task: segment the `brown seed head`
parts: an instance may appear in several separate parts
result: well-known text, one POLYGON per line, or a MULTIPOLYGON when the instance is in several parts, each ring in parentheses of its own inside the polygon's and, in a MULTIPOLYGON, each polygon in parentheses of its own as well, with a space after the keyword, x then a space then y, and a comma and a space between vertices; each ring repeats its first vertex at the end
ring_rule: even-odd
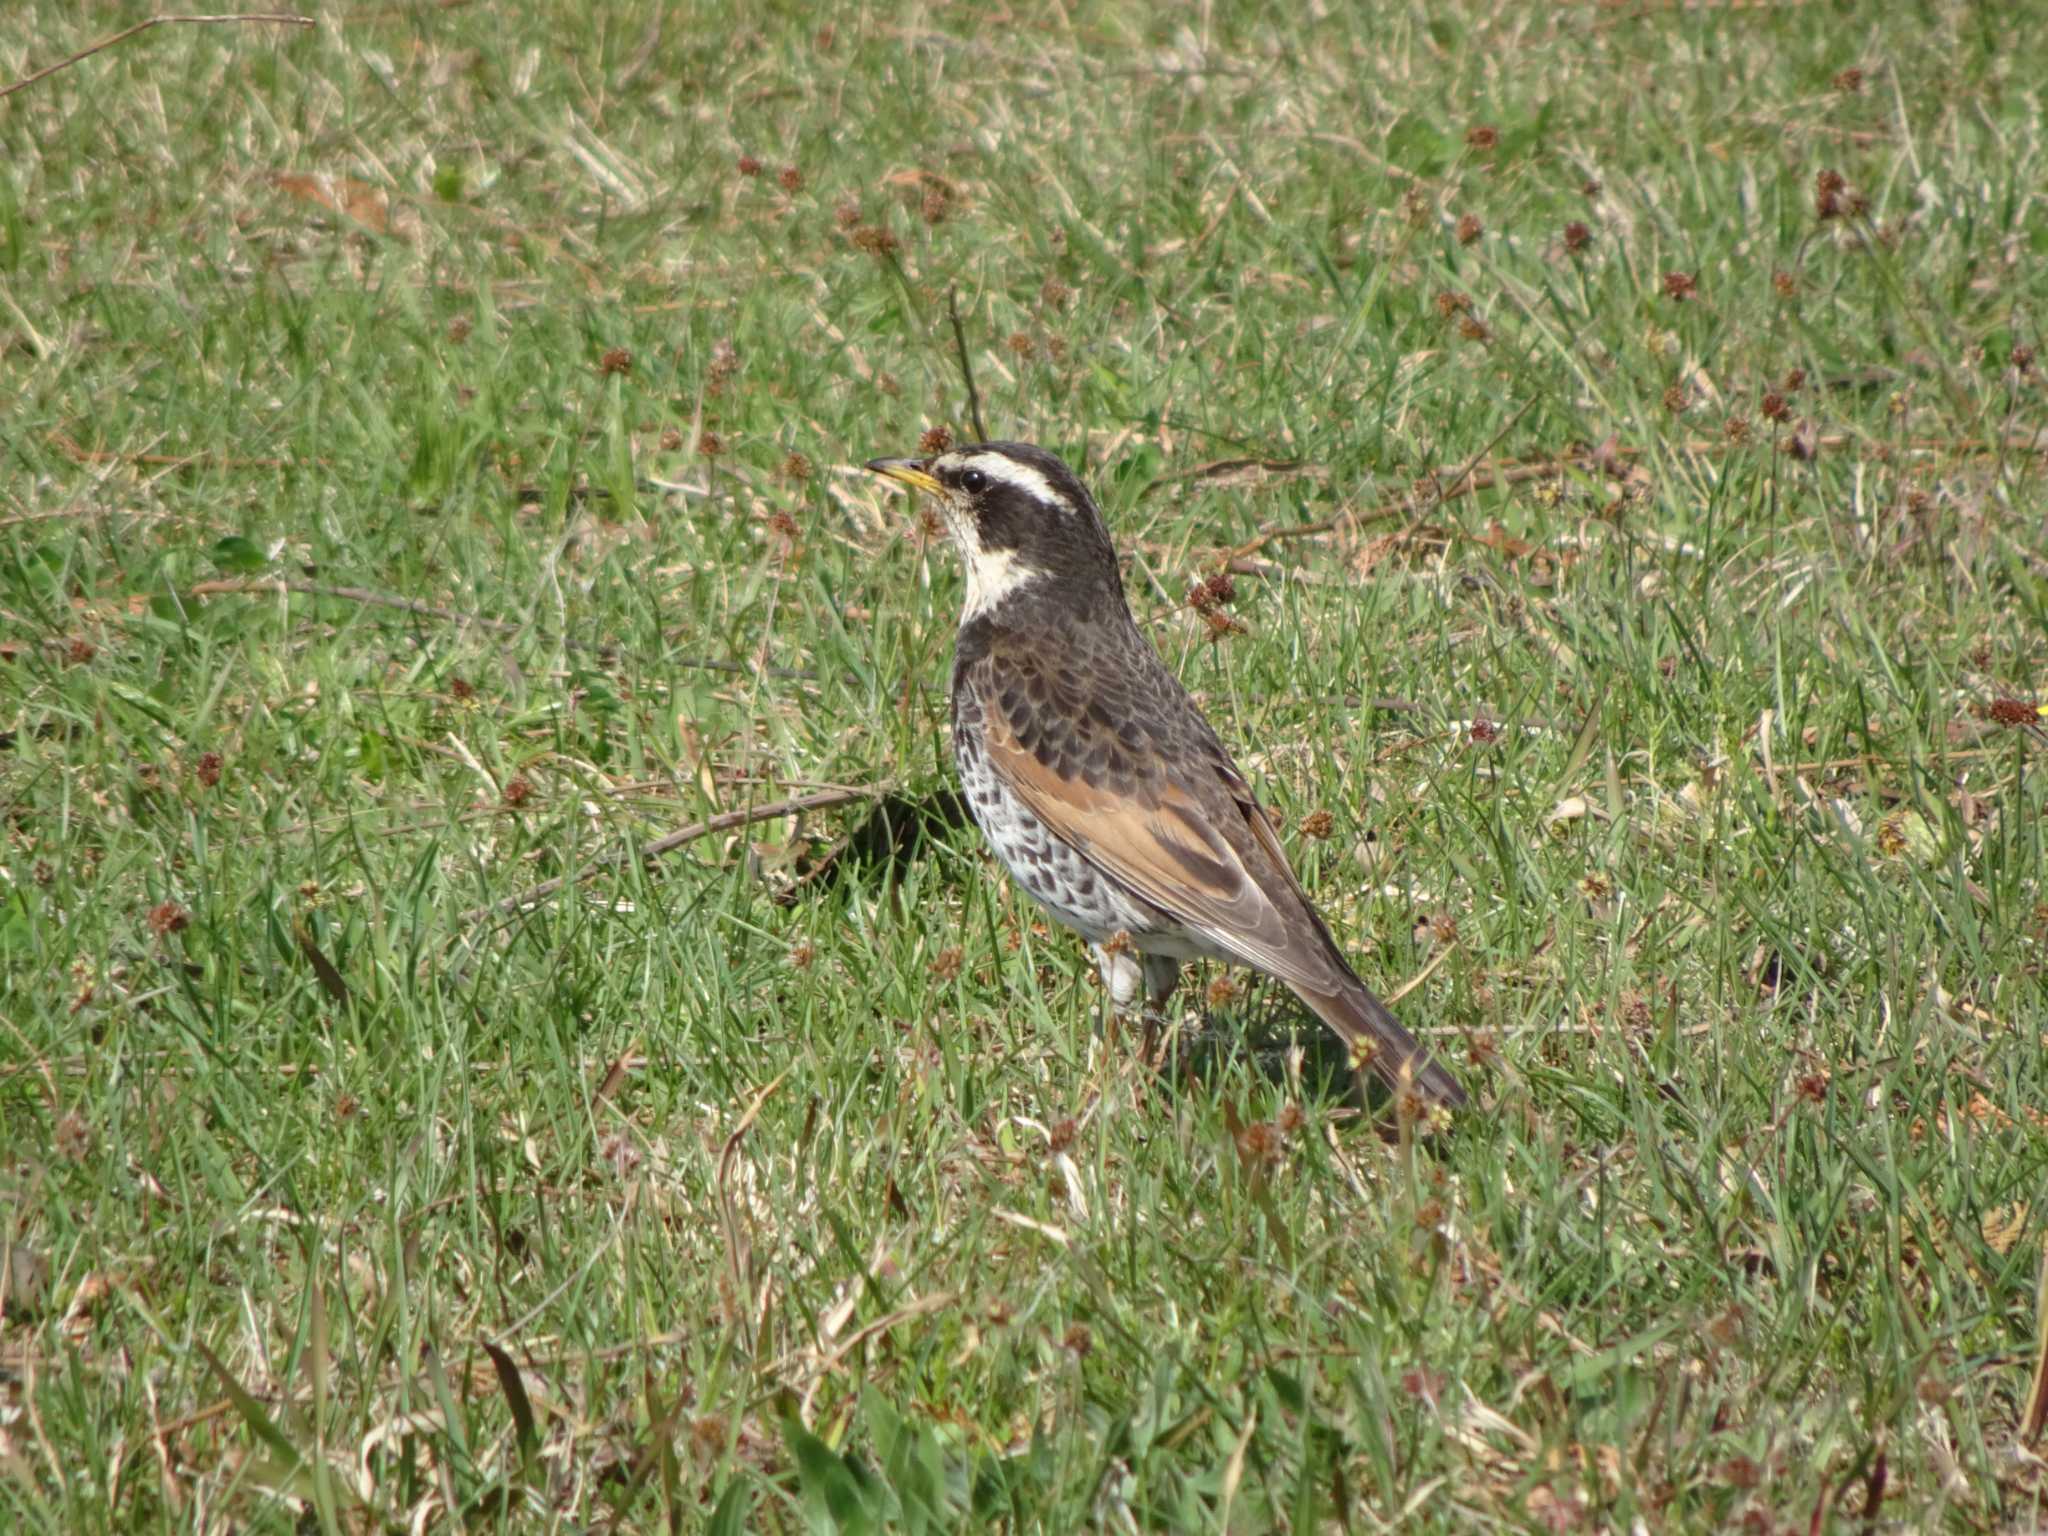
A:
POLYGON ((1677 303, 1698 297, 1697 276, 1682 271, 1670 271, 1663 276, 1663 290, 1666 296, 1677 303))
POLYGON ((928 187, 923 194, 920 205, 920 215, 928 225, 935 227, 944 222, 951 214, 951 202, 944 192, 935 187, 928 187))
POLYGON ((465 341, 472 334, 473 323, 469 316, 458 316, 450 321, 446 331, 447 339, 452 343, 459 344, 465 341))
POLYGON ((1782 422, 1788 420, 1791 414, 1789 406, 1783 396, 1774 391, 1768 391, 1763 396, 1760 403, 1760 410, 1766 419, 1775 422, 1782 422))
POLYGON ((1396 1115, 1401 1123, 1409 1125, 1427 1126, 1431 1102, 1414 1086, 1410 1085, 1395 1096, 1396 1115))
POLYGON ((1563 243, 1567 252, 1574 254, 1582 253, 1590 246, 1592 239, 1592 231, 1583 221, 1573 221, 1566 224, 1563 231, 1563 243))
POLYGON ((2037 723, 2041 718, 2039 711, 2031 702, 2012 697, 2002 697, 1993 700, 1987 710, 1988 717, 1996 724, 2009 727, 2018 727, 2037 723))
POLYGON ((756 157, 750 154, 743 154, 738 157, 737 168, 741 175, 749 177, 759 177, 762 173, 764 168, 762 162, 756 157))
POLYGON ((1472 127, 1467 131, 1466 140, 1468 147, 1481 151, 1489 151, 1497 147, 1499 140, 1499 132, 1495 126, 1487 124, 1480 124, 1472 127))
POLYGON ((778 181, 786 193, 794 194, 801 190, 804 183, 803 175, 799 168, 793 165, 787 165, 779 172, 778 181))
POLYGON ((900 247, 900 243, 890 231, 878 225, 862 225, 852 230, 851 239, 856 248, 876 257, 893 256, 900 247))
POLYGON ((1019 331, 1011 333, 1007 339, 1006 344, 1011 352, 1019 358, 1028 359, 1034 355, 1037 349, 1035 340, 1026 332, 1019 331))
POLYGON ((1089 1329, 1083 1324, 1075 1323, 1066 1330, 1062 1342, 1065 1349, 1078 1357, 1085 1357, 1092 1349, 1092 1336, 1089 1329))
POLYGON ((532 798, 533 786, 530 780, 521 775, 512 778, 504 785, 502 793, 503 802, 506 807, 515 810, 526 804, 532 798))
POLYGON ((956 945, 941 950, 930 964, 930 973, 934 979, 944 982, 951 982, 958 978, 964 968, 964 950, 956 945))
POLYGON ((1210 1010, 1217 1011, 1226 1008, 1240 997, 1243 988, 1228 974, 1219 974, 1210 980, 1205 990, 1205 1001, 1210 1010))
POLYGON ((1244 1126, 1237 1136, 1236 1141, 1241 1160, 1253 1169, 1269 1167, 1278 1161, 1282 1150, 1281 1138, 1275 1126, 1267 1122, 1260 1121, 1244 1126))
POLYGON ((792 451, 786 455, 782 467, 782 473, 785 478, 799 482, 806 481, 812 476, 813 468, 811 461, 803 453, 792 451))
POLYGON ((862 210, 857 200, 845 200, 836 206, 834 212, 835 223, 841 231, 850 231, 862 223, 862 210))
POLYGON ((1729 415, 1724 422, 1723 430, 1726 440, 1732 444, 1740 445, 1749 441, 1751 434, 1751 423, 1747 417, 1739 413, 1729 415))
POLYGON ((1041 303, 1047 308, 1055 310, 1063 310, 1071 297, 1073 290, 1066 284, 1056 277, 1048 277, 1041 287, 1040 296, 1041 303))
POLYGON ((74 1108, 61 1115, 53 1128, 53 1146, 60 1157, 71 1162, 81 1162, 91 1150, 92 1140, 89 1124, 74 1108))
POLYGON ((1467 314, 1459 323, 1459 334, 1464 340, 1477 343, 1484 342, 1490 339, 1490 332, 1484 323, 1475 317, 1467 314))
POLYGON ((676 452, 682 447, 683 437, 680 429, 671 426, 664 429, 659 440, 659 445, 662 451, 669 452, 676 452))
POLYGON ((1833 85, 1839 91, 1851 94, 1861 92, 1865 78, 1862 67, 1851 66, 1840 71, 1833 79, 1833 85))
POLYGON ((942 425, 927 428, 921 436, 919 447, 922 454, 928 457, 942 453, 952 446, 953 437, 949 429, 942 425))
POLYGON ((1318 808, 1306 814, 1301 820, 1299 829, 1303 837, 1322 842, 1332 836, 1334 829, 1334 816, 1327 808, 1318 808))
POLYGON ((697 444, 698 455, 708 458, 716 458, 725 451, 725 444, 717 432, 707 430, 702 432, 697 444))
POLYGON ((1773 288, 1779 298, 1789 300, 1795 297, 1797 292, 1797 280, 1793 274, 1781 269, 1774 272, 1772 278, 1773 288))
POLYGON ((1234 580, 1228 571, 1219 571, 1190 585, 1187 600, 1190 606, 1202 613, 1235 600, 1236 592, 1234 580))
POLYGON ((1846 177, 1831 169, 1823 169, 1817 173, 1815 181, 1815 208, 1817 217, 1824 221, 1842 216, 1848 206, 1846 177))
POLYGON ((598 365, 600 373, 605 376, 630 374, 633 360, 630 350, 624 347, 613 347, 602 354, 598 365))
POLYGON ((1662 401, 1665 410, 1671 415, 1680 415, 1690 408, 1692 402, 1689 390, 1682 383, 1670 385, 1663 394, 1662 401))
POLYGON ((159 939, 181 931, 190 925, 191 917, 189 911, 174 901, 167 900, 152 908, 147 915, 147 921, 151 930, 159 939))
POLYGON ((223 760, 220 752, 208 750, 201 755, 197 763, 195 773, 197 780, 202 787, 211 788, 218 784, 222 776, 223 760))
POLYGON ((1460 245, 1469 246, 1480 240, 1485 230, 1482 221, 1475 215, 1468 213, 1459 218, 1455 227, 1455 235, 1460 245))

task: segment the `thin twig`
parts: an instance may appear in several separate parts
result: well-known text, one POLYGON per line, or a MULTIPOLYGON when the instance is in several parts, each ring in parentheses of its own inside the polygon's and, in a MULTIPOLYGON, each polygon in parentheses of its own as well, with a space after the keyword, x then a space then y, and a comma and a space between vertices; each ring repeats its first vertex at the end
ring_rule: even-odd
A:
POLYGON ((239 469, 279 469, 292 467, 294 463, 308 463, 326 467, 326 460, 295 461, 279 457, 225 457, 205 453, 179 454, 86 448, 64 432, 51 432, 48 439, 65 455, 81 465, 115 463, 145 467, 164 467, 179 468, 196 465, 212 468, 239 469))
POLYGON ((1396 1005, 1424 983, 1450 956, 1457 949, 1457 940, 1441 947, 1420 972, 1410 978, 1385 998, 1388 1007, 1396 1005))
POLYGON ((958 357, 967 393, 970 420, 975 432, 977 441, 988 442, 988 435, 982 419, 979 396, 972 371, 964 330, 957 306, 957 290, 949 285, 948 294, 948 309, 958 357))
MULTIPOLYGON (((421 617, 508 634, 522 633, 527 626, 430 604, 422 600, 355 587, 325 584, 278 577, 237 577, 200 581, 183 594, 188 598, 244 594, 291 594, 353 602, 364 605, 389 608, 421 617)), ((614 654, 616 647, 565 636, 562 643, 573 649, 588 650, 607 656, 614 654)), ((738 663, 707 663, 711 670, 745 671, 738 663)))
MULTIPOLYGON (((1340 513, 1330 518, 1284 528, 1269 530, 1231 551, 1229 560, 1240 560, 1256 553, 1272 540, 1330 532, 1343 525, 1360 523, 1378 517, 1395 515, 1408 507, 1409 501, 1405 499, 1364 513, 1340 513)), ((1512 414, 1496 433, 1471 457, 1453 480, 1439 487, 1434 497, 1414 514, 1410 527, 1451 497, 1468 494, 1477 468, 1535 405, 1537 398, 1532 396, 1512 414)))
MULTIPOLYGON (((862 787, 825 790, 757 806, 719 813, 688 825, 639 848, 640 862, 648 865, 675 850, 708 835, 784 816, 882 797, 892 787, 886 781, 862 787)), ((623 850, 593 860, 566 875, 551 878, 513 896, 468 910, 457 921, 463 929, 492 916, 508 916, 548 899, 563 889, 624 862, 629 855, 623 850)))
POLYGON ((182 14, 153 16, 99 41, 72 55, 0 88, 0 100, 143 32, 163 25, 184 24, 218 25, 243 23, 293 25, 310 28, 316 25, 313 19, 302 15, 277 13, 256 13, 252 14, 182 14))
MULTIPOLYGON (((370 589, 326 584, 279 577, 218 578, 197 583, 185 592, 186 599, 219 595, 282 593, 330 599, 394 609, 420 617, 436 619, 461 626, 472 626, 507 635, 525 633, 528 625, 465 612, 370 589)), ((755 675, 755 670, 740 663, 710 657, 680 656, 664 658, 670 664, 689 669, 745 676, 755 675)), ((567 635, 556 637, 566 648, 593 653, 606 660, 617 658, 620 649, 614 644, 583 640, 567 635)), ((767 667, 766 676, 780 680, 817 681, 817 674, 810 669, 767 667)))
POLYGON ((2036 1308, 2036 1351, 2032 1379, 2027 1395, 2021 1430, 2021 1443, 2031 1446, 2037 1442, 2048 1423, 2048 1249, 2044 1249, 2037 1285, 2036 1308))
MULTIPOLYGON (((1426 513, 1449 501, 1495 487, 1542 479, 1570 468, 1603 467, 1644 456, 1645 449, 1633 445, 1610 443, 1557 455, 1497 462, 1482 468, 1475 459, 1456 480, 1443 484, 1422 512, 1426 513)), ((1341 527, 1353 528, 1410 512, 1417 505, 1413 493, 1388 499, 1364 509, 1306 523, 1270 529, 1228 553, 1229 562, 1242 561, 1269 543, 1329 533, 1341 527)), ((1910 439, 1896 446, 1908 452, 1949 454, 1964 458, 1979 458, 1999 454, 2048 454, 2048 435, 2018 433, 1992 438, 1947 439, 1935 437, 1910 439)), ((1665 445, 1665 451, 1702 457, 1727 451, 1727 444, 1701 439, 1665 445)), ((1856 441, 1850 433, 1831 433, 1814 440, 1815 452, 1842 449, 1856 441)), ((1239 570, 1240 574, 1263 574, 1239 570)))

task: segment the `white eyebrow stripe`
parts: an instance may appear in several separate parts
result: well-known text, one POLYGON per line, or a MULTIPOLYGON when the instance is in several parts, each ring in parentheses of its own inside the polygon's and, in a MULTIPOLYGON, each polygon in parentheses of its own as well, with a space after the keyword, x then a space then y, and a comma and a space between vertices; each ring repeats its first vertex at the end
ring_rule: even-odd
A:
POLYGON ((1069 499, 1056 491, 1046 476, 1036 468, 1000 453, 988 452, 970 456, 961 461, 961 469, 980 469, 992 479, 1020 489, 1046 507, 1057 510, 1069 507, 1069 499))

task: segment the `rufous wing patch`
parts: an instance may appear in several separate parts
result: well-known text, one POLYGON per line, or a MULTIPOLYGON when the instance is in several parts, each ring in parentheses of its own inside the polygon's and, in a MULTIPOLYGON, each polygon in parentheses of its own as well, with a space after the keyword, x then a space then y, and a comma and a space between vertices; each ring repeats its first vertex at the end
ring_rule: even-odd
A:
MULTIPOLYGON (((987 761, 1047 829, 1082 852, 1102 873, 1252 965, 1292 985, 1327 989, 1340 984, 1336 965, 1324 954, 1319 930, 1272 831, 1234 773, 1219 772, 1211 796, 1167 773, 1129 784, 1092 783, 1060 771, 1026 746, 997 700, 985 693, 987 761), (1203 802, 1214 800, 1225 813, 1247 815, 1247 838, 1259 840, 1263 859, 1219 827, 1203 802)), ((1209 763, 1185 764, 1184 774, 1218 773, 1209 763)))

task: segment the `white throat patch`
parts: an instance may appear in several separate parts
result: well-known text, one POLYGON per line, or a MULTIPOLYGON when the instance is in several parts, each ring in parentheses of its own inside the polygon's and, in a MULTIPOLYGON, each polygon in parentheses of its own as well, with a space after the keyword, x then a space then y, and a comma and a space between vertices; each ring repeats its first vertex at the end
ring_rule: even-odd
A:
POLYGON ((963 623, 989 610, 1011 595, 1045 576, 1043 568, 1023 564, 1016 549, 983 550, 962 548, 966 578, 966 590, 961 619, 963 623))
MULTIPOLYGON (((963 623, 991 610, 1014 593, 1050 575, 1043 567, 1027 563, 1016 548, 984 548, 973 517, 960 504, 961 498, 950 496, 942 498, 950 529, 962 558, 967 585, 961 618, 963 623)), ((1001 452, 949 454, 933 464, 950 480, 969 471, 979 471, 996 485, 1005 487, 1037 504, 1047 522, 1073 517, 1077 510, 1040 469, 1001 452)))

